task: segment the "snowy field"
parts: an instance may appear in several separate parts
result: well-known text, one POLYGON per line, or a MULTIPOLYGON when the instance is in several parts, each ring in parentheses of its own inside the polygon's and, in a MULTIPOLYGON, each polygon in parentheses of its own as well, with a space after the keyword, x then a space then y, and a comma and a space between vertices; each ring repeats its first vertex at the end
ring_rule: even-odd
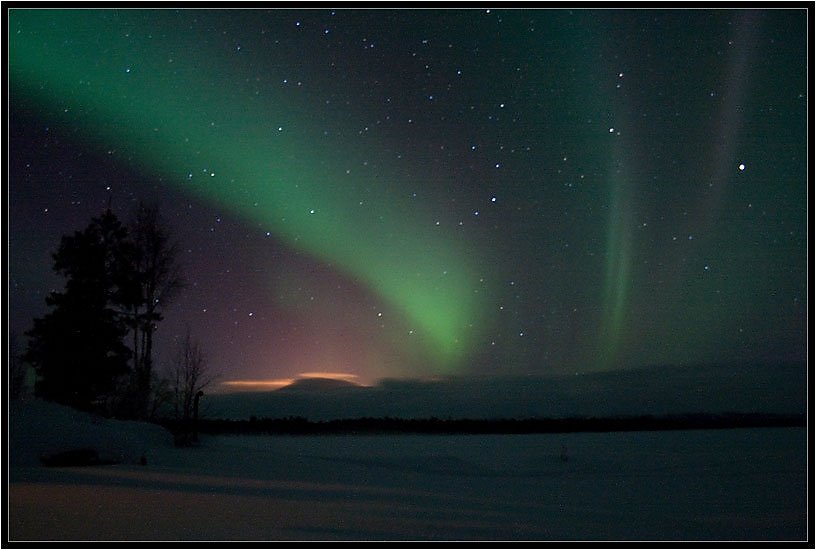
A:
POLYGON ((33 419, 11 412, 11 479, 8 504, 9 540, 139 540, 143 541, 202 540, 236 541, 251 540, 489 540, 804 540, 806 536, 806 430, 802 428, 586 434, 443 436, 419 435, 350 436, 233 436, 203 437, 199 448, 177 449, 156 426, 96 420, 89 431, 87 418, 33 419), (36 458, 49 449, 69 448, 81 444, 94 444, 102 455, 123 461, 119 465, 73 468, 44 468, 36 458), (137 463, 144 454, 148 465, 137 463))

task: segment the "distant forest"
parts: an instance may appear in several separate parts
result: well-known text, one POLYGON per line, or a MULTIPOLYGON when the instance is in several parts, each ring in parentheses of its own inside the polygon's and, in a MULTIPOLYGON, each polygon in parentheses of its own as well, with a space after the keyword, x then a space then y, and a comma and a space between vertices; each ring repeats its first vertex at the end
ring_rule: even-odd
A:
MULTIPOLYGON (((311 421, 303 417, 261 418, 252 417, 247 420, 209 419, 198 419, 197 432, 204 434, 218 435, 231 434, 288 435, 385 434, 398 433, 435 434, 509 434, 639 431, 781 427, 802 427, 806 425, 805 414, 726 413, 722 414, 695 414, 656 416, 651 415, 597 418, 593 417, 569 418, 490 419, 442 419, 434 417, 422 419, 409 419, 388 417, 374 418, 370 417, 324 421, 311 421)), ((166 419, 160 423, 174 432, 179 429, 178 420, 166 419)))

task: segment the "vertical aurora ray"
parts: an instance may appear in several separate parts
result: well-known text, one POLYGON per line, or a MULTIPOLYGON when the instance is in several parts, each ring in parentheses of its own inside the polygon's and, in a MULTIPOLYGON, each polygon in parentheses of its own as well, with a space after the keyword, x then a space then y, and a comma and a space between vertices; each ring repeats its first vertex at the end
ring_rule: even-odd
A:
MULTIPOLYGON (((621 92, 620 79, 623 75, 620 64, 599 66, 587 56, 583 56, 584 72, 587 76, 586 89, 582 93, 581 107, 586 111, 586 119, 604 121, 590 126, 593 133, 585 138, 607 167, 605 184, 598 187, 599 201, 606 206, 606 222, 599 224, 599 235, 603 235, 604 251, 602 272, 597 280, 598 290, 596 297, 598 309, 597 323, 590 334, 593 341, 594 356, 590 356, 594 368, 605 370, 620 367, 625 359, 624 345, 626 340, 633 283, 633 260, 635 253, 635 237, 634 232, 635 212, 634 193, 635 183, 631 168, 634 162, 631 153, 634 140, 627 137, 632 121, 627 115, 631 110, 625 97, 621 92)), ((614 31, 610 32, 609 19, 590 11, 583 22, 588 30, 586 40, 588 50, 604 52, 612 59, 619 59, 614 31)))
POLYGON ((616 366, 619 358, 627 310, 627 299, 630 292, 633 237, 632 232, 632 202, 630 188, 631 184, 623 171, 623 165, 619 162, 612 170, 610 185, 610 194, 609 217, 607 231, 606 254, 603 300, 603 313, 600 334, 600 363, 607 366, 616 366))
POLYGON ((318 120, 322 114, 272 91, 262 100, 247 99, 244 74, 212 51, 171 28, 156 29, 149 45, 136 52, 125 37, 143 30, 145 12, 125 10, 14 10, 10 11, 9 69, 12 83, 12 101, 19 93, 82 128, 84 138, 116 145, 148 169, 185 190, 232 211, 242 219, 274 234, 285 243, 337 268, 373 290, 405 317, 438 369, 450 370, 460 366, 479 330, 472 324, 481 317, 483 308, 473 291, 479 278, 470 264, 475 249, 464 240, 447 237, 434 228, 433 220, 445 213, 411 208, 405 201, 406 176, 382 160, 385 179, 345 172, 340 168, 365 154, 379 154, 323 136, 318 120))

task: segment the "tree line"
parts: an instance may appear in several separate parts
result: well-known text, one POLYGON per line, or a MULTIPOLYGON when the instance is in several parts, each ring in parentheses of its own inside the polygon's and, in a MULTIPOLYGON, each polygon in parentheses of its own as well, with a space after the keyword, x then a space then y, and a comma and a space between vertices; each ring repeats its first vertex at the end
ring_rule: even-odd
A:
MULTIPOLYGON (((748 428, 771 427, 805 427, 805 414, 728 413, 718 414, 699 413, 695 414, 619 416, 615 417, 517 418, 483 419, 368 417, 315 421, 299 416, 292 416, 281 418, 258 418, 253 416, 245 420, 219 419, 201 419, 198 424, 198 432, 207 434, 306 435, 410 433, 423 434, 516 434, 639 431, 748 428)), ((172 430, 178 425, 177 421, 169 419, 162 423, 172 430)))
POLYGON ((185 286, 177 247, 161 218, 158 206, 139 203, 128 224, 123 223, 109 207, 83 229, 62 237, 56 251, 52 255, 54 271, 65 279, 64 289, 51 291, 45 300, 50 309, 43 317, 34 319, 25 351, 10 350, 12 397, 20 394, 20 364, 30 365, 36 373, 34 392, 38 397, 90 412, 123 418, 148 419, 156 416, 162 407, 168 407, 181 420, 192 415, 192 396, 211 380, 200 347, 187 330, 169 367, 158 373, 154 356, 154 335, 167 307, 185 286))

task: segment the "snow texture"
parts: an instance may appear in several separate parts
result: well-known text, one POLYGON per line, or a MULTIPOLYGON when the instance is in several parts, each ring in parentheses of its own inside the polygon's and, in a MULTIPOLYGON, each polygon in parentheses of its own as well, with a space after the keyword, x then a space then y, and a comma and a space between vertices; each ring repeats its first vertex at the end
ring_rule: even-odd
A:
POLYGON ((702 540, 805 540, 806 532, 806 428, 607 433, 463 436, 398 435, 366 436, 204 436, 199 447, 178 449, 159 427, 131 422, 100 421, 55 405, 34 402, 13 408, 11 418, 11 461, 8 515, 10 540, 195 541, 453 540, 472 541, 533 540, 553 541, 702 540), (38 463, 39 454, 88 444, 122 461, 120 465, 79 468, 45 468, 38 463), (146 466, 137 464, 143 453, 149 458, 146 466))
POLYGON ((156 425, 142 422, 122 421, 102 418, 53 403, 37 400, 13 401, 9 404, 10 462, 12 466, 23 465, 31 466, 40 464, 43 456, 84 448, 94 449, 98 454, 100 460, 111 461, 124 464, 137 464, 154 449, 173 445, 172 435, 164 429, 156 425))

